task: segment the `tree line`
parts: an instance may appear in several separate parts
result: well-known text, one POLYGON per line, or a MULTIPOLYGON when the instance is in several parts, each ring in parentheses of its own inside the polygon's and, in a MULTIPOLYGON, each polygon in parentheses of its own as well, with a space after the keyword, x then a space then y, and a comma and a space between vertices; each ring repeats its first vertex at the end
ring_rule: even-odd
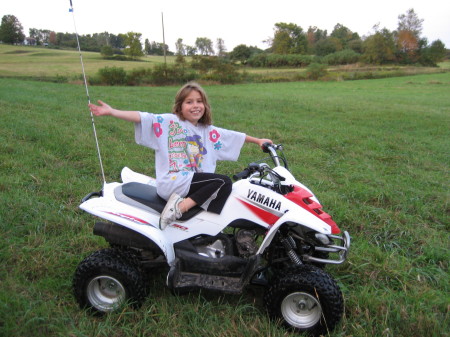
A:
MULTIPOLYGON (((116 35, 106 32, 79 36, 81 50, 100 52, 106 58, 116 58, 122 55, 134 59, 144 55, 215 56, 244 64, 255 66, 301 66, 318 60, 330 64, 340 64, 362 62, 373 64, 411 64, 434 65, 445 58, 447 51, 442 41, 437 40, 429 44, 426 37, 422 36, 423 19, 420 19, 412 8, 405 13, 398 16, 398 27, 394 32, 375 24, 372 34, 363 37, 341 24, 337 23, 331 33, 316 27, 309 27, 306 31, 298 24, 281 22, 274 24, 274 36, 265 41, 269 47, 265 50, 242 44, 227 52, 224 41, 219 37, 214 48, 212 40, 205 37, 197 38, 194 46, 185 45, 180 37, 175 44, 175 52, 171 52, 166 44, 146 39, 142 46, 142 34, 134 32, 116 35)), ((4 15, 0 27, 0 39, 3 43, 20 44, 24 42, 35 45, 46 45, 56 48, 77 48, 77 42, 75 33, 63 33, 33 28, 29 29, 29 38, 25 37, 21 23, 14 15, 4 15)))
POLYGON ((390 63, 434 65, 438 62, 443 60, 446 54, 446 47, 439 39, 428 44, 427 38, 422 36, 423 20, 419 18, 413 9, 409 9, 406 13, 398 16, 398 25, 397 30, 391 31, 378 25, 373 26, 373 32, 369 36, 363 37, 341 24, 336 24, 331 34, 316 27, 309 27, 306 32, 298 25, 291 23, 275 23, 274 36, 269 42, 271 46, 270 51, 275 54, 286 55, 314 55, 331 59, 330 55, 339 54, 341 59, 345 55, 349 57, 348 63, 353 63, 355 56, 361 61, 372 64, 386 64, 390 63))

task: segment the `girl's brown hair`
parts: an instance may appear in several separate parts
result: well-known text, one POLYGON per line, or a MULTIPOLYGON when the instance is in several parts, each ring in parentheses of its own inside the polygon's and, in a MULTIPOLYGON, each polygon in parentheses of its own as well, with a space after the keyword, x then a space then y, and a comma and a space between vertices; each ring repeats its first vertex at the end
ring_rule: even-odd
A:
POLYGON ((186 98, 191 92, 195 90, 201 95, 202 99, 205 109, 204 114, 198 122, 204 125, 212 125, 212 114, 211 110, 206 93, 202 87, 198 83, 194 82, 189 82, 183 86, 177 93, 175 98, 175 102, 172 109, 172 113, 176 114, 181 120, 185 120, 181 113, 182 108, 182 104, 186 98))

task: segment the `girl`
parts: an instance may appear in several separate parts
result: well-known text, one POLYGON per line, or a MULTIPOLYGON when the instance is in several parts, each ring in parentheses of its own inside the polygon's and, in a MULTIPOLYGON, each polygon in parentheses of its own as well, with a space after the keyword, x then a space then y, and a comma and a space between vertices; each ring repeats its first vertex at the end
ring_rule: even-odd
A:
POLYGON ((215 173, 216 160, 237 160, 244 142, 256 143, 260 146, 266 142, 273 143, 268 139, 261 139, 249 136, 239 132, 219 128, 212 125, 212 118, 211 109, 205 92, 201 86, 193 81, 185 85, 178 91, 171 114, 157 114, 135 111, 126 111, 118 110, 99 100, 99 105, 89 104, 90 109, 94 115, 99 116, 108 115, 135 123, 135 139, 137 143, 151 148, 155 150, 155 163, 156 169, 157 191, 160 196, 168 201, 160 217, 160 228, 164 229, 168 224, 179 218, 190 209, 197 205, 210 212, 220 214, 232 188, 232 183, 229 177, 215 173))

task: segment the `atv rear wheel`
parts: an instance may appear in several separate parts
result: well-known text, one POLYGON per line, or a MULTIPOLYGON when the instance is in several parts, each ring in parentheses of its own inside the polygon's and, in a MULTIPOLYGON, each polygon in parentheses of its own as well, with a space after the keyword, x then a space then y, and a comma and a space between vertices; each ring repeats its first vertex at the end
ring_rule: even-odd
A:
POLYGON ((338 286, 331 276, 322 270, 314 266, 308 265, 304 265, 288 270, 286 275, 277 277, 267 291, 264 298, 267 310, 271 318, 282 321, 283 325, 293 330, 300 332, 307 332, 312 335, 326 334, 331 331, 340 320, 343 312, 343 300, 341 292, 338 286))
POLYGON ((110 248, 98 251, 85 258, 78 266, 73 281, 74 295, 81 308, 87 308, 99 314, 110 312, 129 302, 135 307, 140 306, 146 297, 146 287, 145 276, 141 269, 133 258, 126 253, 119 250, 110 248))

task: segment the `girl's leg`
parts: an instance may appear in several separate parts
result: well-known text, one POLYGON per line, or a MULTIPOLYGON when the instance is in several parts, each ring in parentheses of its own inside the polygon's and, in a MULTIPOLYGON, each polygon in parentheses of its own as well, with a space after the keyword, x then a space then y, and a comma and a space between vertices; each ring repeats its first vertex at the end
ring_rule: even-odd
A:
POLYGON ((198 204, 195 201, 189 197, 186 197, 180 202, 178 206, 182 214, 186 212, 198 204))
MULTIPOLYGON (((191 186, 185 203, 188 205, 196 204, 208 211, 213 213, 220 214, 226 201, 232 190, 232 181, 228 176, 212 173, 195 173, 191 183, 191 186)), ((181 203, 181 207, 186 206, 181 203)))
POLYGON ((181 218, 182 214, 186 212, 193 207, 197 205, 210 212, 220 214, 226 201, 232 190, 232 182, 230 178, 224 175, 209 173, 195 173, 191 183, 190 189, 187 198, 182 198, 176 194, 172 194, 161 214, 159 223, 160 229, 164 229, 168 224, 176 219, 181 218))

